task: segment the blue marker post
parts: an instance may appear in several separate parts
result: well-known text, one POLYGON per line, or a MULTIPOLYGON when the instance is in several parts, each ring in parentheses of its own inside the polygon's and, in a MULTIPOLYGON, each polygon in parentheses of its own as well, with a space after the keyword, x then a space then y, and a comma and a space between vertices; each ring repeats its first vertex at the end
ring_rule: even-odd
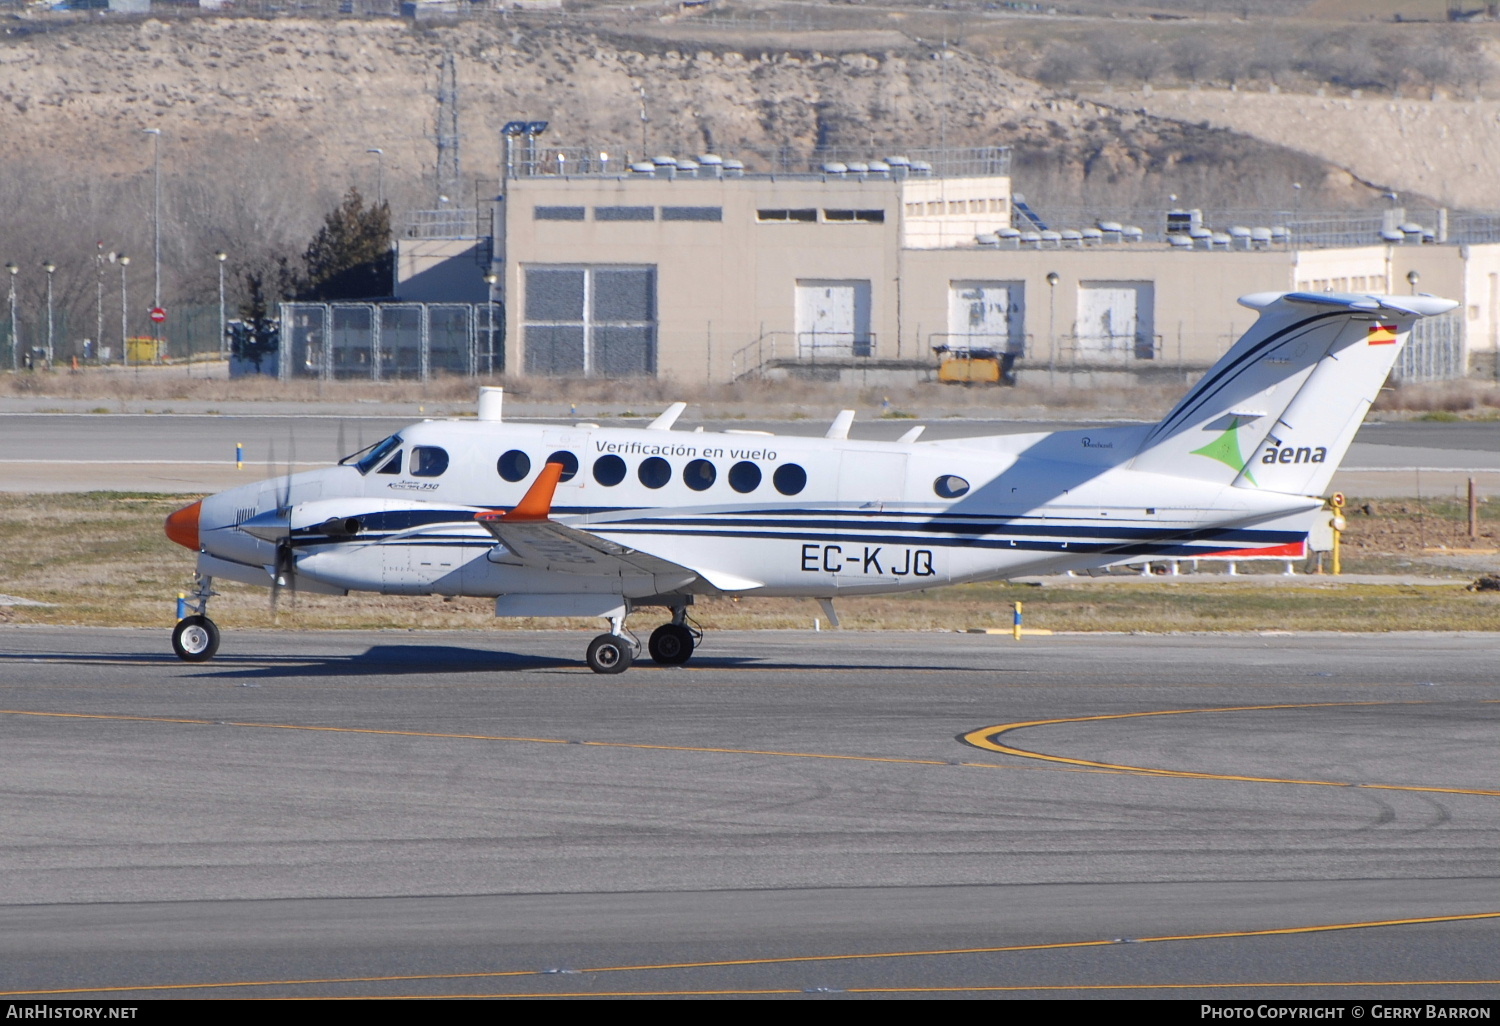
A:
POLYGON ((1014 602, 1013 623, 1013 638, 1017 641, 1021 640, 1022 634, 1022 603, 1019 601, 1014 602))
POLYGON ((235 458, 238 471, 243 469, 243 444, 236 442, 235 458))
POLYGON ((187 603, 185 593, 179 593, 177 599, 176 618, 179 622, 187 616, 187 603))

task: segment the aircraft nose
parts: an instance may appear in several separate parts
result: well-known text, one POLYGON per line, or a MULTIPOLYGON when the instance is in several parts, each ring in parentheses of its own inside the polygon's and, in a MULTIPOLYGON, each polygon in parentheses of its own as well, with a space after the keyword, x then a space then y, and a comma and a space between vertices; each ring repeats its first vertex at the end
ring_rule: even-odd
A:
POLYGON ((200 550, 199 525, 202 504, 201 500, 178 510, 170 514, 165 520, 165 533, 170 540, 195 552, 200 550))

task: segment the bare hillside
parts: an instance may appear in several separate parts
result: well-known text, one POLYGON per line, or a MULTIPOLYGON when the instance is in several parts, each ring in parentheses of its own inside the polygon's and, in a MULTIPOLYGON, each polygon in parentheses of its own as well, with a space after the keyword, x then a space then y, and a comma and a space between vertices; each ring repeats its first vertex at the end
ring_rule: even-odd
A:
MULTIPOLYGON (((266 19, 219 16, 93 21, 0 37, 0 164, 0 257, 28 267, 55 260, 59 305, 92 325, 97 309, 95 242, 139 256, 150 248, 153 139, 141 129, 161 129, 164 301, 214 301, 220 248, 234 254, 233 268, 300 252, 321 217, 351 183, 375 193, 378 147, 395 212, 433 206, 437 72, 444 53, 456 55, 465 184, 457 203, 492 194, 498 169, 500 124, 519 116, 552 122, 544 143, 605 149, 617 157, 716 151, 763 169, 831 145, 882 154, 923 146, 1012 145, 1017 188, 1041 204, 1158 205, 1173 191, 1228 205, 1279 205, 1293 180, 1307 184, 1306 199, 1324 205, 1367 204, 1376 194, 1318 157, 1216 129, 1052 92, 975 49, 924 40, 885 15, 863 28, 764 33, 700 24, 570 20, 516 24, 497 17, 440 25, 381 19, 266 19)), ((20 279, 26 310, 37 308, 41 278, 31 273, 20 279)))

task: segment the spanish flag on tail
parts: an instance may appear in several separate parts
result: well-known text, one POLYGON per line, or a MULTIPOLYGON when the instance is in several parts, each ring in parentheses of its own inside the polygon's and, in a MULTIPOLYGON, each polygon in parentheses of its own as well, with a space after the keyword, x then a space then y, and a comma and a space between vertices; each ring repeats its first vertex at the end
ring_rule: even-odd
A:
POLYGON ((1367 343, 1373 345, 1394 344, 1397 340, 1397 326, 1375 323, 1368 328, 1367 343))

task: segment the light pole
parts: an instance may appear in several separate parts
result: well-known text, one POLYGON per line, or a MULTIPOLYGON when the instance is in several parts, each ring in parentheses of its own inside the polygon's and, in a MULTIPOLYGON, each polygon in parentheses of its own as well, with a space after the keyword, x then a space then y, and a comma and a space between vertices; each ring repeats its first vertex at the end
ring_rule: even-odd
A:
MULTIPOLYGON (((99 349, 102 345, 102 326, 103 316, 102 312, 103 270, 105 259, 102 241, 97 241, 96 246, 96 332, 94 338, 94 354, 97 359, 99 349)), ((113 252, 109 256, 113 260, 113 252)))
POLYGON ((17 318, 16 283, 16 276, 18 272, 18 266, 13 263, 7 263, 6 268, 10 275, 9 299, 12 346, 12 366, 13 372, 19 370, 19 342, 17 318))
POLYGON ((377 206, 384 204, 384 190, 383 186, 384 170, 384 151, 380 148, 370 148, 365 151, 377 157, 377 206))
POLYGON ((225 302, 225 263, 227 259, 227 253, 220 251, 215 254, 218 265, 219 315, 219 331, 218 346, 221 357, 225 354, 226 321, 225 302))
POLYGON ((46 273, 47 315, 47 328, 46 357, 49 371, 54 363, 54 328, 53 305, 53 275, 56 269, 55 264, 49 261, 43 264, 43 268, 46 273))
POLYGON ((1407 272, 1406 279, 1411 289, 1411 295, 1417 295, 1417 286, 1420 280, 1419 271, 1412 269, 1407 272))
POLYGON ((487 356, 488 374, 493 377, 494 371, 494 337, 495 287, 498 281, 498 275, 492 271, 484 276, 487 287, 487 356))
POLYGON ((121 349, 122 365, 128 367, 129 363, 128 334, 128 314, 126 270, 130 262, 130 258, 122 254, 119 258, 120 272, 121 327, 121 349))
POLYGON ((155 264, 154 297, 153 307, 161 307, 161 204, 160 151, 161 129, 142 129, 145 134, 153 135, 154 161, 154 259, 155 264))
POLYGON ((1049 272, 1046 277, 1046 281, 1049 286, 1049 385, 1055 385, 1055 366, 1056 346, 1055 323, 1055 299, 1056 287, 1060 281, 1060 277, 1057 272, 1049 272))

